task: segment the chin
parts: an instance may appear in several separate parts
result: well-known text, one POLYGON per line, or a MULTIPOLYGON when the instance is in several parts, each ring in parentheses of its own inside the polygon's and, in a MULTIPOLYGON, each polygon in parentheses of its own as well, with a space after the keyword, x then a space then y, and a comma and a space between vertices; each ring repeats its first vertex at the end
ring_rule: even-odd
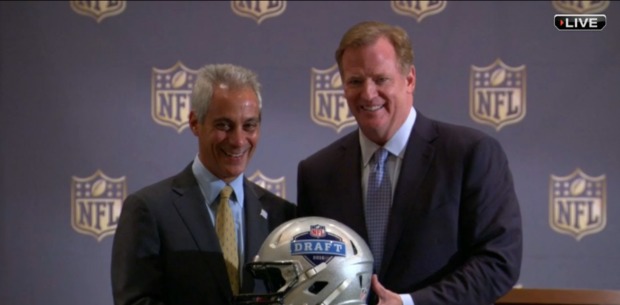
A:
POLYGON ((359 126, 363 129, 372 130, 379 130, 383 128, 387 125, 385 121, 383 120, 363 120, 359 122, 358 121, 359 126))

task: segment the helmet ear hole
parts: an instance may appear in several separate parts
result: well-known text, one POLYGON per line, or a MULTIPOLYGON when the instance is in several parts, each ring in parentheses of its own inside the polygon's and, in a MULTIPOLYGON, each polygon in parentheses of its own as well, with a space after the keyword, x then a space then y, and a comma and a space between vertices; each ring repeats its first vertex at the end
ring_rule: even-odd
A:
POLYGON ((318 294, 324 287, 328 285, 328 282, 324 281, 316 281, 318 282, 314 282, 308 289, 309 292, 314 294, 318 294))

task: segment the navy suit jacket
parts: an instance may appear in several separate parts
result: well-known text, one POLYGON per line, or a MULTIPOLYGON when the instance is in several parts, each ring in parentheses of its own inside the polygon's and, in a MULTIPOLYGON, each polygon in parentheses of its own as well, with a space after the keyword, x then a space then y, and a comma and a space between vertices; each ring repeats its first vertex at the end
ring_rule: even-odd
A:
MULTIPOLYGON (((113 243, 111 277, 115 305, 159 304, 208 305, 232 304, 232 295, 222 253, 216 233, 199 186, 192 172, 191 164, 177 175, 147 187, 127 197, 123 205, 113 243)), ((295 217, 295 205, 280 198, 246 179, 244 183, 245 251, 245 262, 251 262, 270 231, 280 224, 295 217), (267 219, 260 214, 263 209, 268 214, 267 219)), ((243 277, 241 293, 262 292, 265 288, 246 271, 243 277)))
MULTIPOLYGON (((519 277, 522 254, 522 236, 520 211, 506 155, 497 141, 481 132, 472 129, 431 120, 419 113, 409 139, 394 194, 381 268, 378 272, 379 280, 386 288, 400 294, 410 292, 416 305, 434 304, 483 305, 491 304, 511 289, 519 277)), ((361 154, 358 131, 354 131, 300 162, 298 168, 298 216, 321 216, 338 220, 351 227, 368 242, 364 213, 361 180, 361 154)))

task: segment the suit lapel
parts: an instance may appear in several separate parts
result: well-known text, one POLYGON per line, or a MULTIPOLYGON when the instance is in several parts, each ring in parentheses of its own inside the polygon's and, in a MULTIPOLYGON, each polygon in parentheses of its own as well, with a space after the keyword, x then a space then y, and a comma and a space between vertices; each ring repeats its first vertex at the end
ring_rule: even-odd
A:
POLYGON ((423 203, 416 202, 415 198, 419 188, 427 173, 434 155, 434 148, 431 143, 437 135, 430 120, 423 116, 418 111, 418 116, 408 141, 404 157, 401 165, 401 169, 395 191, 388 227, 385 247, 380 274, 380 277, 384 275, 389 266, 399 241, 402 236, 402 232, 408 222, 412 220, 412 214, 411 210, 414 205, 423 203))
MULTIPOLYGON (((245 232, 245 263, 252 262, 255 255, 257 255, 259 250, 268 234, 268 219, 261 214, 263 209, 259 197, 252 186, 252 183, 248 180, 244 178, 244 203, 245 232)), ((242 291, 253 291, 253 279, 249 272, 244 270, 242 287, 242 291)))
POLYGON ((334 171, 338 175, 332 175, 331 185, 335 185, 334 189, 333 198, 336 198, 336 202, 341 202, 337 205, 341 208, 339 219, 343 220, 342 222, 358 233, 363 238, 368 242, 368 237, 364 214, 363 197, 361 183, 361 150, 358 138, 358 132, 352 132, 341 145, 340 155, 336 156, 337 166, 334 171))
POLYGON ((200 251, 219 251, 219 245, 212 221, 207 210, 206 203, 199 186, 191 170, 191 165, 176 177, 173 183, 173 190, 180 196, 175 200, 174 204, 185 224, 188 228, 200 251))
MULTIPOLYGON (((200 252, 221 252, 217 235, 206 206, 206 202, 192 171, 191 164, 173 179, 173 191, 179 195, 174 205, 183 221, 187 227, 200 252)), ((221 261, 217 260, 207 259, 206 262, 212 270, 218 270, 218 272, 213 272, 220 278, 216 281, 220 284, 220 290, 228 296, 232 296, 232 292, 228 284, 228 279, 223 259, 221 261)))

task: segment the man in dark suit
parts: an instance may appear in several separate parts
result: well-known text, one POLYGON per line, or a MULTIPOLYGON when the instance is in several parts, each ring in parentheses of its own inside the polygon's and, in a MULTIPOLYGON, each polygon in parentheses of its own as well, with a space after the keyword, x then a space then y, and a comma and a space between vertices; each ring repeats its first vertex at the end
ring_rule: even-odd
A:
POLYGON ((252 71, 238 66, 225 64, 206 66, 200 70, 192 95, 189 122, 192 132, 198 139, 198 153, 192 162, 178 174, 140 190, 127 197, 123 206, 113 244, 111 278, 115 305, 145 304, 214 305, 232 304, 235 294, 265 291, 261 283, 255 282, 250 274, 243 271, 244 264, 251 261, 272 229, 295 216, 295 206, 258 186, 244 177, 243 173, 255 150, 260 134, 261 95, 257 76, 252 71), (229 223, 230 234, 220 239, 214 226, 229 223), (222 189, 233 190, 225 210, 221 210, 226 201, 219 193, 222 189), (220 216, 219 211, 229 211, 229 217, 220 216), (220 245, 225 239, 231 243, 220 245))
POLYGON ((378 22, 363 22, 352 27, 342 38, 336 56, 348 105, 360 128, 298 163, 298 216, 327 216, 348 225, 366 239, 376 259, 370 303, 390 304, 490 305, 511 289, 519 277, 522 252, 522 234, 520 210, 506 156, 498 141, 476 130, 432 120, 415 110, 413 103, 416 76, 411 45, 407 33, 401 28, 378 22))

